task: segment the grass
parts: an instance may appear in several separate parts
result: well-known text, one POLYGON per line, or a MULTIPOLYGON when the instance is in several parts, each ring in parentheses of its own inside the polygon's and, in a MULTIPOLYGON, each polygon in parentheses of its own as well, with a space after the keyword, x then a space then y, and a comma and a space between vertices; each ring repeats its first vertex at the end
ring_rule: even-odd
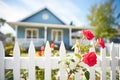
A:
MULTIPOLYGON (((28 53, 23 52, 19 55, 22 57, 28 57, 28 53)), ((36 57, 38 57, 38 50, 36 53, 36 57)))
POLYGON ((24 57, 28 57, 28 53, 21 53, 21 55, 19 56, 24 57))

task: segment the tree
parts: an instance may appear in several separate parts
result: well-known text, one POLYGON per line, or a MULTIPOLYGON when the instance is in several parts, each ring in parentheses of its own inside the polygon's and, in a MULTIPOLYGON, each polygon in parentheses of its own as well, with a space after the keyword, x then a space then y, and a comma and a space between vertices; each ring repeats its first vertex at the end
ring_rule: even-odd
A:
POLYGON ((5 19, 1 18, 0 19, 0 27, 3 26, 6 21, 5 19))
POLYGON ((87 18, 90 22, 90 26, 91 26, 95 29, 94 32, 96 37, 99 38, 97 37, 106 38, 108 40, 109 40, 116 37, 117 30, 116 32, 116 30, 113 26, 117 25, 116 18, 114 15, 114 14, 116 7, 114 6, 113 5, 114 0, 110 0, 109 2, 105 2, 105 3, 99 5, 99 6, 96 4, 92 6, 90 10, 90 14, 86 16, 88 17, 87 18))

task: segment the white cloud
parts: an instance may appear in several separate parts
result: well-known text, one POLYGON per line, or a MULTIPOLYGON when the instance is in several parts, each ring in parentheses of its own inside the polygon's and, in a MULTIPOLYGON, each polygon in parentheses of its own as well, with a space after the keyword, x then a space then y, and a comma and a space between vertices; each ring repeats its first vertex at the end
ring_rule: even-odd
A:
MULTIPOLYGON (((23 9, 21 9, 12 5, 10 6, 7 4, 1 1, 0 2, 0 12, 1 10, 0 14, 0 18, 3 18, 8 21, 16 21, 21 19, 26 15, 29 13, 25 10, 23 9)), ((0 31, 4 33, 4 34, 9 33, 13 33, 11 34, 15 35, 15 32, 9 25, 5 24, 4 26, 0 27, 0 31)))
POLYGON ((26 15, 27 15, 28 12, 26 10, 22 9, 19 8, 12 5, 10 6, 7 4, 1 1, 0 2, 0 12, 1 10, 0 14, 1 16, 0 17, 1 17, 7 20, 8 21, 16 21, 22 18, 26 15))

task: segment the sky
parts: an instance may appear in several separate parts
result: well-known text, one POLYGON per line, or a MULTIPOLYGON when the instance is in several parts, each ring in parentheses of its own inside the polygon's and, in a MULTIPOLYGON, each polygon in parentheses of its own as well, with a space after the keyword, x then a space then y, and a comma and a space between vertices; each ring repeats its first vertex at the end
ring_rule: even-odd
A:
MULTIPOLYGON (((42 8, 48 7, 46 8, 48 8, 57 16, 64 22, 69 25, 72 20, 73 22, 76 26, 86 25, 84 26, 89 26, 89 21, 88 21, 86 16, 89 14, 90 8, 92 5, 96 4, 100 5, 99 4, 103 3, 109 0, 0 0, 0 18, 4 18, 5 19, 9 22, 16 22, 23 19, 25 17, 41 9, 42 8)), ((0 30, 1 32, 6 33, 12 32, 13 34, 15 33, 7 24, 5 25, 3 26, 5 27, 1 27, 0 30)), ((116 14, 119 12, 120 14, 120 0, 115 0, 114 6, 115 5, 117 5, 116 14)))

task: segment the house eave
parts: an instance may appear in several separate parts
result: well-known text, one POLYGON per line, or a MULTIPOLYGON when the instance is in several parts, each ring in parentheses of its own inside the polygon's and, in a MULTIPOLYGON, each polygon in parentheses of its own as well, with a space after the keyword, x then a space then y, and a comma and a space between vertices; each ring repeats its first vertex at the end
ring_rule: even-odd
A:
POLYGON ((7 22, 7 24, 8 24, 12 27, 21 26, 26 27, 30 26, 28 27, 34 27, 32 26, 37 27, 44 27, 57 28, 65 28, 70 29, 68 28, 75 29, 91 29, 93 28, 88 28, 84 26, 77 26, 65 25, 51 24, 47 24, 39 23, 25 22, 7 22))

